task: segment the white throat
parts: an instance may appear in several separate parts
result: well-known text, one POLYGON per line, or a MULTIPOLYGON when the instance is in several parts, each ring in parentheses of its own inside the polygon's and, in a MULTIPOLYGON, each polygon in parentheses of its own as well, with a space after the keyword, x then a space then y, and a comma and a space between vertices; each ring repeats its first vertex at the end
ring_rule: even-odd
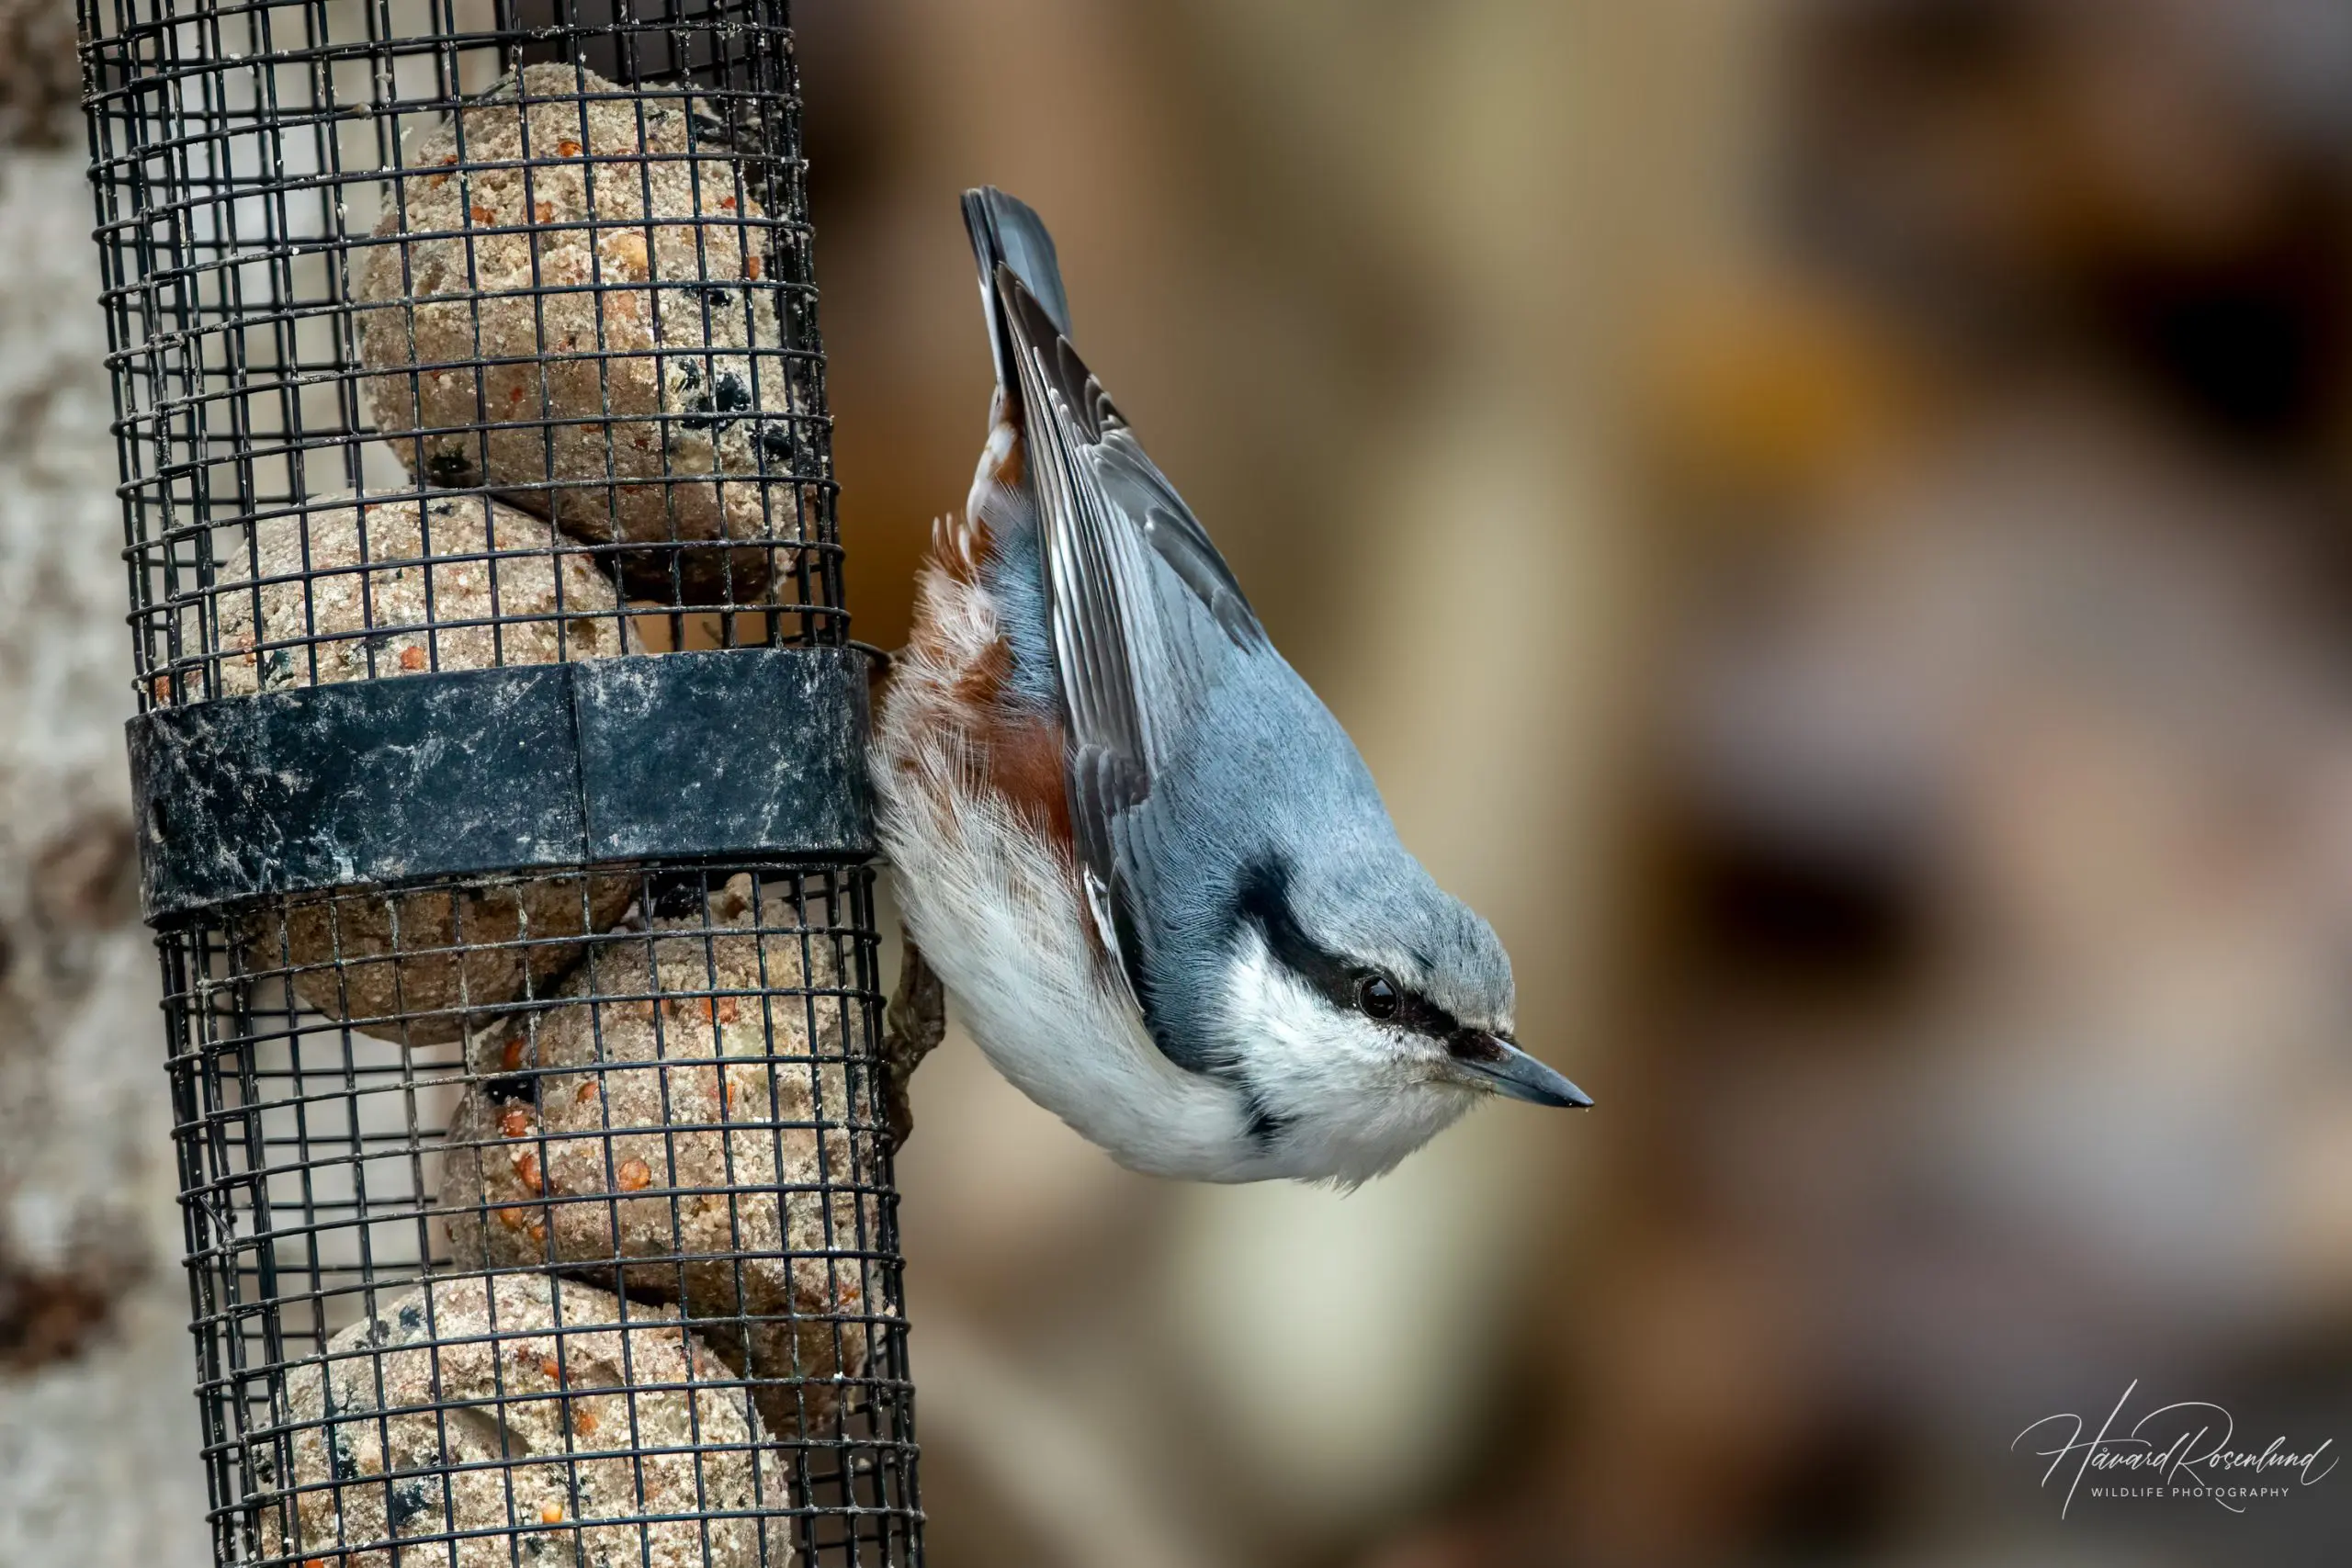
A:
POLYGON ((1387 1171, 1462 1115, 1481 1097, 1476 1090, 1442 1075, 1430 1053, 1413 1048, 1403 1034, 1355 1012, 1338 1010, 1283 964, 1255 928, 1247 928, 1227 972, 1221 1032, 1230 1042, 1252 1105, 1281 1128, 1266 1150, 1267 1173, 1358 1184, 1387 1171))

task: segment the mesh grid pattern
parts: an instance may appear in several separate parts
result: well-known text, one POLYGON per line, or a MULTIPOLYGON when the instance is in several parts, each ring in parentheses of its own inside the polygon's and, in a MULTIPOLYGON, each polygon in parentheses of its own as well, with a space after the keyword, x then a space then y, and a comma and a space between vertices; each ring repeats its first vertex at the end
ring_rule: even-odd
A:
POLYGON ((548 884, 479 880, 384 896, 345 892, 243 910, 232 929, 172 932, 164 942, 200 1380, 222 1562, 442 1562, 701 1561, 664 1554, 717 1525, 719 1562, 908 1562, 915 1519, 885 1094, 870 1045, 879 1011, 867 873, 708 868, 579 879, 560 891, 583 921, 617 884, 632 913, 594 937, 534 935, 506 894, 548 884), (522 975, 525 996, 485 1018, 462 1007, 468 966, 522 975), (575 1337, 604 1359, 582 1382, 546 1372, 575 1337), (638 1380, 610 1363, 666 1349, 664 1378, 638 1380), (452 997, 449 1008, 403 1010, 416 983, 452 997), (350 1008, 350 1022, 325 1018, 312 998, 350 1008), (401 1551, 367 1554, 373 1529, 401 1551))
MULTIPOLYGON (((177 919, 159 935, 215 1549, 220 1563, 699 1568, 922 1561, 869 871, 848 858, 557 866, 418 883, 307 888, 177 919)), ((847 643, 785 0, 83 0, 85 62, 119 425, 140 706, 158 717, 307 688, 704 649, 847 643)))
POLYGON ((142 700, 158 704, 225 694, 224 663, 260 663, 266 682, 323 681, 314 643, 352 638, 394 651, 367 675, 447 668, 453 643, 487 643, 458 664, 512 661, 516 632, 550 626, 560 658, 602 620, 608 651, 633 627, 659 647, 702 632, 685 621, 710 611, 718 641, 842 640, 838 558, 790 51, 780 2, 605 24, 434 0, 232 4, 85 0, 93 147, 117 382, 142 700), (437 583, 379 604, 399 564, 431 556, 437 583), (567 600, 561 560, 610 587, 567 600), (322 537, 308 525, 332 501, 356 513, 322 537), (434 547, 436 526, 463 534, 456 547, 434 547), (504 574, 535 579, 508 604, 504 574))

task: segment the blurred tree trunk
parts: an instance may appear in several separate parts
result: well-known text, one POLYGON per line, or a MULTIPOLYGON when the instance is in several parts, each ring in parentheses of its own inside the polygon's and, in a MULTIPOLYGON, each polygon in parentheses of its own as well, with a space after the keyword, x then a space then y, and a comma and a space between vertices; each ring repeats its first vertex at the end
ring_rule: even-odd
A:
POLYGON ((120 537, 96 252, 92 244, 71 6, 50 0, 0 0, 0 226, 7 271, 0 278, 0 1534, 9 1561, 110 1568, 189 1568, 207 1560, 175 1204, 153 953, 139 922, 121 724, 131 709, 120 537))

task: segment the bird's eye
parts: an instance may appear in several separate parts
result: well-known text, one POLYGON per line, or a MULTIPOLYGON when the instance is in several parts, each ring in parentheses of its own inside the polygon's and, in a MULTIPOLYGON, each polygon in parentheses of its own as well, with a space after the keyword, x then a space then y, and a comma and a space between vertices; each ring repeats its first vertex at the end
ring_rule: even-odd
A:
POLYGON ((1356 988, 1356 1001, 1359 1008, 1367 1016, 1378 1020, 1386 1020, 1394 1017, 1398 1010, 1400 997, 1396 986, 1385 976, 1375 973, 1365 976, 1359 980, 1356 988))

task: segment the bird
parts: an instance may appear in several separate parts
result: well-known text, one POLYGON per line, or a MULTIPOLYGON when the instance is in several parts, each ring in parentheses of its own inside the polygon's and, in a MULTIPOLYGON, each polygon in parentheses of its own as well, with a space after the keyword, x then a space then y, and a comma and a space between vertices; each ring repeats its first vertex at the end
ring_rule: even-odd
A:
POLYGON ((963 196, 997 379, 985 443, 961 516, 939 519, 918 581, 913 630, 876 707, 871 757, 880 840, 913 954, 934 969, 978 1045, 1010 1082, 1130 1169, 1209 1183, 1289 1179, 1351 1188, 1388 1171, 1487 1096, 1583 1109, 1591 1098, 1516 1043, 1511 961, 1490 925, 1438 885, 1401 843, 1366 764, 1337 719, 1274 648, 1229 567, 1076 350, 1054 239, 1032 208, 991 186, 963 196))

